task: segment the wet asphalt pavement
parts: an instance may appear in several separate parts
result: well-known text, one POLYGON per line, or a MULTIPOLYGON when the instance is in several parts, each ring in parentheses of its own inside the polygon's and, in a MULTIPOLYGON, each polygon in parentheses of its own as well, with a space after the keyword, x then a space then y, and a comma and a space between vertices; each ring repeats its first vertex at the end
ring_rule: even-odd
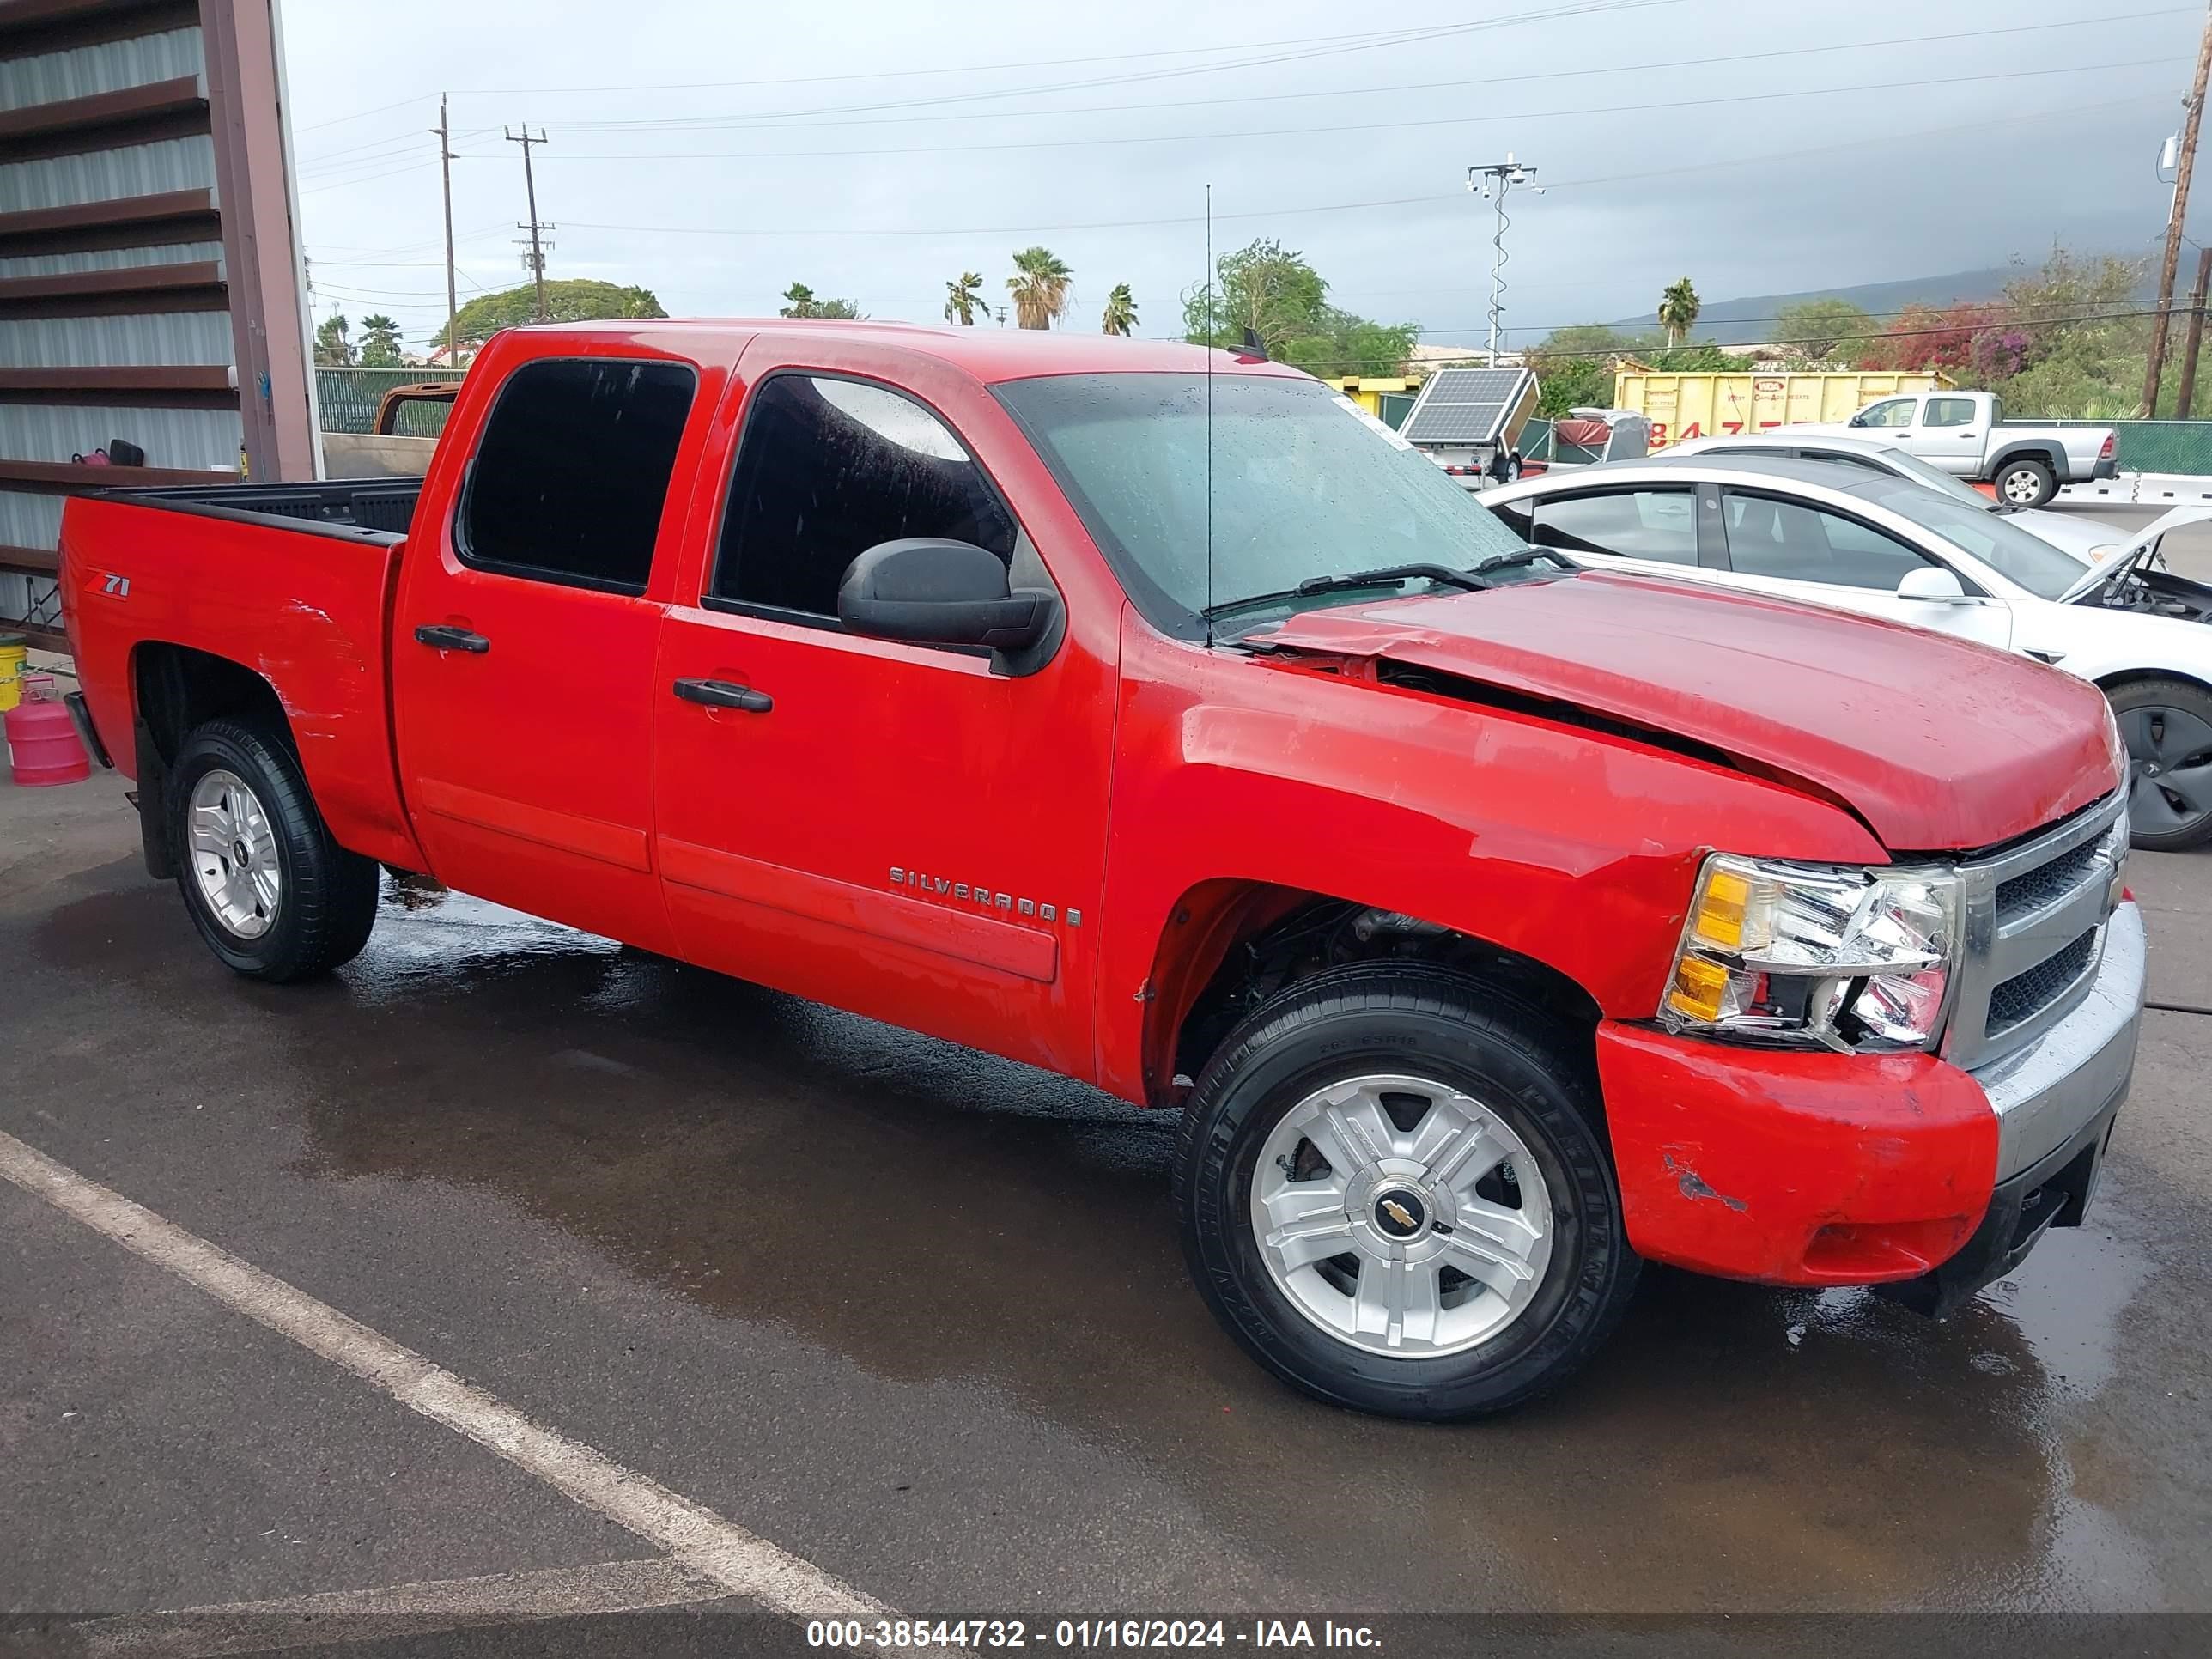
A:
MULTIPOLYGON (((1442 1429, 1371 1420, 1308 1403, 1254 1369, 1214 1327, 1184 1280, 1165 1186, 1173 1125, 1060 1079, 566 932, 467 899, 388 891, 368 951, 331 982, 287 991, 237 981, 206 956, 172 890, 144 877, 116 781, 1 797, 0 872, 0 1129, 872 1595, 912 1613, 2212 1609, 2212 1013, 2154 1012, 2091 1225, 2049 1237, 2015 1277, 1940 1327, 1862 1293, 1788 1294, 1654 1272, 1621 1334, 1577 1384, 1509 1419, 1442 1429)), ((0 1611, 119 1613, 644 1559, 649 1545, 21 1191, 0 1182, 0 1611)), ((2130 878, 2150 916, 2155 1000, 2212 1011, 2212 856, 2136 856, 2130 878)))

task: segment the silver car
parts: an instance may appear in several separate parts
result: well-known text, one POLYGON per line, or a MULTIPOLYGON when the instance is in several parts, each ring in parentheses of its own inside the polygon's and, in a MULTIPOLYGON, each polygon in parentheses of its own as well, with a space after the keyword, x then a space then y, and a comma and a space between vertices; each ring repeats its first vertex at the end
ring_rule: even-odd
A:
POLYGON ((2012 507, 1984 495, 1956 477, 1890 442, 1837 434, 1817 434, 1785 428, 1769 433, 1705 436, 1681 441, 1652 455, 1653 461, 1693 455, 1711 462, 1734 457, 1802 458, 1885 472, 1923 484, 1954 498, 1997 514, 2090 567, 2100 564, 2124 551, 2132 540, 2124 530, 2106 522, 2044 509, 2012 507))

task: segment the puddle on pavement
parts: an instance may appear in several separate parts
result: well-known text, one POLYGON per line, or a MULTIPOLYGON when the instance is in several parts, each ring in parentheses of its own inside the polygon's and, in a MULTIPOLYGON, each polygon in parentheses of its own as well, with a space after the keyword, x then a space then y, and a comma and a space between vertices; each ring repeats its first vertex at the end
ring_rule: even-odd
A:
MULTIPOLYGON (((1378 1588, 1404 1556, 1386 1540, 1419 1535, 1421 1560, 1463 1559, 1468 1606, 1490 1579, 1546 1585, 1562 1608, 1863 1607, 2102 1602, 2074 1582, 2078 1565, 2110 1582, 2142 1583, 2142 1552, 2125 1527, 2070 1497, 2065 1444, 2073 1406, 2113 1375, 2117 1322, 2146 1269, 2125 1248, 2039 1251, 2010 1286, 1938 1327, 1863 1292, 1784 1293, 1655 1270, 1611 1348, 1559 1397, 1501 1421, 1441 1429, 1380 1421, 1312 1406, 1267 1379, 1217 1332, 1187 1284, 1165 1187, 1176 1124, 1059 1078, 631 951, 467 898, 388 892, 370 949, 329 988, 246 998, 287 1033, 313 1173, 434 1182, 486 1191, 596 1247, 627 1272, 719 1316, 774 1323, 884 1378, 986 1387, 1066 1428, 1153 1461, 1224 1525, 1261 1541, 1279 1534, 1285 1496, 1322 1494, 1340 1536, 1370 1540, 1378 1588)), ((208 1018, 240 1006, 234 987, 206 975, 172 895, 142 890, 82 900, 52 918, 40 950, 79 966, 177 976, 189 958, 208 1018)))

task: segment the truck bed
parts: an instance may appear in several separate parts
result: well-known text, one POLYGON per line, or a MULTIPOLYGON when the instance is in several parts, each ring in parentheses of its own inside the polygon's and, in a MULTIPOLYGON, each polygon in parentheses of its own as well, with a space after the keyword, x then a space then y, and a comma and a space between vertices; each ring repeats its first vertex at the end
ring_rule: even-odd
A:
POLYGON ((125 774, 137 776, 137 725, 156 686, 197 672, 195 653, 250 670, 275 690, 319 805, 342 844, 384 861, 421 867, 394 773, 389 711, 389 619, 404 546, 420 479, 243 483, 118 491, 67 501, 60 536, 62 595, 84 695, 104 744, 125 774))
POLYGON ((421 477, 297 483, 246 483, 107 492, 106 498, 173 509, 253 520, 304 520, 316 524, 405 534, 423 483, 421 477))

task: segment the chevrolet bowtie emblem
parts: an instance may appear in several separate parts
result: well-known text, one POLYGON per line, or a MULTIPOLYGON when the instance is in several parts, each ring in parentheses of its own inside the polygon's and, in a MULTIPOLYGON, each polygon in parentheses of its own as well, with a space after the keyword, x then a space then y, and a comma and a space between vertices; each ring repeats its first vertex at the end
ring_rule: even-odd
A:
POLYGON ((1382 1207, 1390 1218, 1401 1226, 1410 1229, 1416 1224, 1413 1216, 1395 1199, 1385 1199, 1382 1202, 1382 1207))

